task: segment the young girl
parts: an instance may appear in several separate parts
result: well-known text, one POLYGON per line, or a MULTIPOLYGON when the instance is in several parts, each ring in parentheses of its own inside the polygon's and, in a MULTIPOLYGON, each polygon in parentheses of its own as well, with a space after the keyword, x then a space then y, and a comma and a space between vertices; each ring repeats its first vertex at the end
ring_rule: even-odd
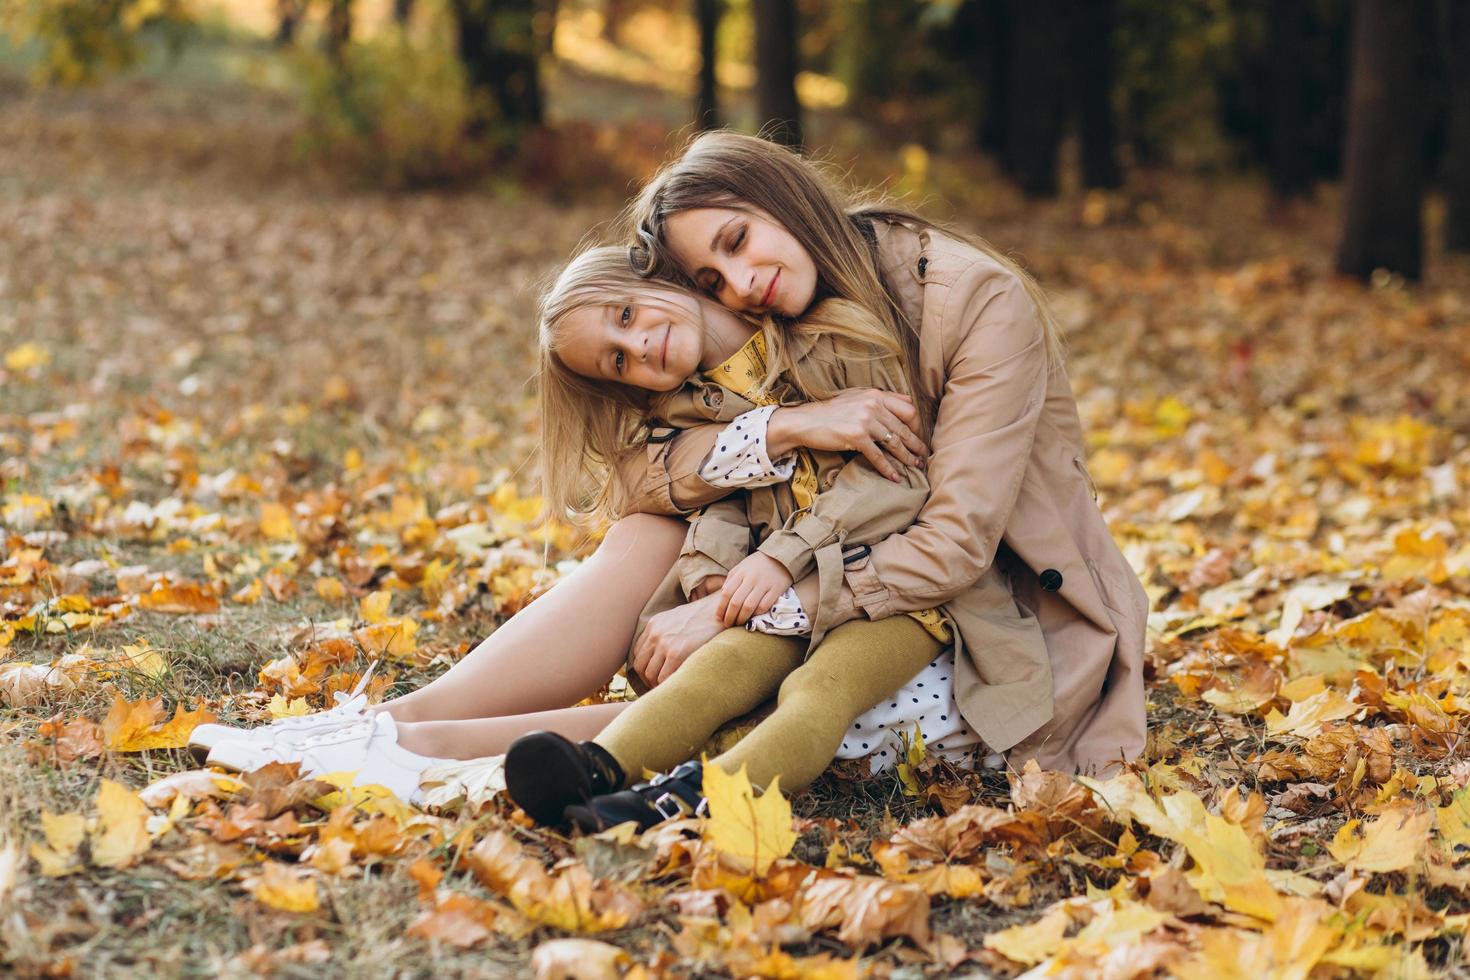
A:
MULTIPOLYGON (((644 664, 643 676, 658 682, 592 742, 580 745, 544 732, 513 743, 505 761, 508 790, 529 815, 542 822, 560 822, 567 807, 622 787, 624 774, 663 769, 690 758, 722 724, 751 711, 779 690, 775 711, 712 763, 734 772, 744 764, 758 786, 780 777, 784 789, 800 789, 817 776, 836 754, 891 760, 898 743, 892 732, 920 726, 929 744, 946 753, 979 742, 951 703, 951 628, 937 609, 922 610, 881 622, 848 623, 823 642, 841 582, 844 557, 909 525, 929 492, 920 470, 906 467, 891 481, 856 454, 802 451, 776 463, 765 446, 766 419, 781 405, 826 398, 849 386, 910 391, 898 351, 873 316, 851 302, 833 300, 814 307, 788 335, 633 275, 624 249, 601 248, 575 258, 548 293, 542 319, 542 416, 562 459, 548 459, 548 492, 557 511, 617 511, 623 486, 586 470, 593 465, 614 466, 640 446, 650 422, 655 446, 664 430, 741 417, 700 468, 712 485, 746 488, 692 518, 683 554, 645 613, 645 618, 686 599, 710 579, 728 575, 721 588, 727 626, 751 620, 752 631, 730 630, 691 656, 677 672, 644 664), (812 570, 817 573, 819 604, 809 617, 791 585, 812 570), (588 499, 577 496, 584 485, 600 489, 588 499), (895 689, 927 668, 899 697, 895 689)), ((1034 621, 1022 616, 994 574, 971 597, 974 614, 989 628, 984 640, 999 656, 1046 670, 1045 650, 1034 621)), ((681 799, 698 806, 698 768, 639 793, 572 814, 584 825, 631 818, 647 824, 670 814, 666 804, 681 799), (654 810, 650 798, 664 798, 665 811, 654 810)))

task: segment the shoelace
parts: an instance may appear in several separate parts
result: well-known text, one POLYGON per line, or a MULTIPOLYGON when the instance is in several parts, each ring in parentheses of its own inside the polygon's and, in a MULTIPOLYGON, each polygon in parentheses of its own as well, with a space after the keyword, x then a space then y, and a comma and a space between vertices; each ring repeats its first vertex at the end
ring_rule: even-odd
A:
POLYGON ((336 704, 332 709, 310 715, 296 716, 280 719, 273 724, 281 731, 289 731, 300 727, 319 723, 323 718, 346 714, 343 709, 366 689, 374 671, 381 661, 375 659, 369 666, 353 690, 349 693, 338 691, 333 694, 336 704))
POLYGON ((304 737, 293 746, 297 750, 304 750, 326 744, 331 744, 351 738, 359 737, 364 729, 371 729, 375 727, 375 717, 370 716, 355 720, 333 729, 304 737))

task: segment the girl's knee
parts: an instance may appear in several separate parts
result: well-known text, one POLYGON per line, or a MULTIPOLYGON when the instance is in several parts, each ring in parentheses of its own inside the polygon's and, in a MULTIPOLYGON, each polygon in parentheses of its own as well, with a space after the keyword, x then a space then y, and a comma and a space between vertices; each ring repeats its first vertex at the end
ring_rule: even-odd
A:
POLYGON ((783 706, 795 701, 810 700, 821 703, 829 698, 832 692, 841 690, 843 686, 843 677, 833 670, 821 668, 809 660, 805 664, 789 674, 782 683, 778 693, 778 704, 783 706))

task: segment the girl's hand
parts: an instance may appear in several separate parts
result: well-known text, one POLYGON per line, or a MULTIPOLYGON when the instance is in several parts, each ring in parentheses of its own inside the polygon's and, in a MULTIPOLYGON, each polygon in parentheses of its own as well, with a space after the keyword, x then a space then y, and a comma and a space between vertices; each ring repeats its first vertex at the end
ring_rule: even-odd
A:
POLYGON ((697 584, 688 597, 691 601, 703 598, 716 592, 722 587, 726 580, 726 576, 720 575, 710 575, 697 584))
POLYGON ((783 593, 792 585, 793 580, 787 569, 774 559, 757 551, 744 559, 731 571, 722 588, 716 616, 727 628, 745 624, 752 616, 770 610, 783 593))
POLYGON ((862 453, 881 474, 897 483, 902 481, 894 460, 907 465, 922 468, 929 453, 918 433, 919 423, 917 410, 909 396, 870 388, 857 388, 845 391, 829 400, 779 408, 771 414, 767 426, 767 452, 773 460, 799 446, 834 452, 855 451, 862 453))

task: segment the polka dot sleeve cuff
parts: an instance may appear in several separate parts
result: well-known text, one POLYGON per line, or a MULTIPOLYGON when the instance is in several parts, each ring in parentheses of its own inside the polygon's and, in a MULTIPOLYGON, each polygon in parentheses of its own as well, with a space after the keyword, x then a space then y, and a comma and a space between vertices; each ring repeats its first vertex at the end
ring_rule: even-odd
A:
POLYGON ((736 417, 719 435, 708 459, 700 469, 700 477, 712 486, 731 488, 745 488, 771 485, 789 480, 795 471, 796 455, 791 453, 775 461, 771 460, 766 449, 767 421, 778 406, 770 405, 760 407, 736 417))
POLYGON ((752 617, 747 623, 747 630, 774 635, 806 635, 811 633, 811 625, 793 585, 783 593, 769 611, 752 617))

